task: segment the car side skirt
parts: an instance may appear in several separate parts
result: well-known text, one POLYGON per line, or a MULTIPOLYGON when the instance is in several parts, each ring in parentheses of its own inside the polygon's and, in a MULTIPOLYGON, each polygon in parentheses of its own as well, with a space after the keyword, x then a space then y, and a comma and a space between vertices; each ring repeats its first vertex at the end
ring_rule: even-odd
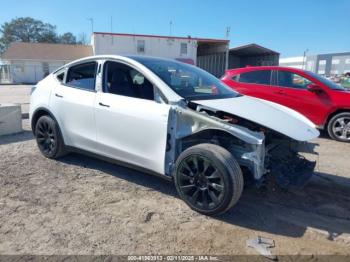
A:
POLYGON ((128 168, 141 172, 145 173, 159 177, 168 181, 172 181, 173 180, 171 176, 169 176, 155 172, 151 170, 125 162, 119 160, 104 156, 93 153, 85 150, 70 146, 66 146, 66 148, 69 152, 81 154, 97 159, 113 164, 114 164, 128 168))

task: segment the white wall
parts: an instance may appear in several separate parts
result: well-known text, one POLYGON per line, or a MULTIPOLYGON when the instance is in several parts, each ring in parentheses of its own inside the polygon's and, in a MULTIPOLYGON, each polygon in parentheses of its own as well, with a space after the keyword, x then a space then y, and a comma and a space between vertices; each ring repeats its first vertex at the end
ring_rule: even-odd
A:
POLYGON ((192 39, 184 39, 168 38, 141 36, 131 36, 103 34, 93 34, 92 39, 92 44, 94 51, 94 55, 104 55, 108 54, 123 55, 142 55, 163 57, 170 58, 186 58, 192 59, 196 64, 197 50, 197 41, 192 39), (137 53, 137 40, 145 40, 145 53, 137 53), (181 43, 187 43, 187 55, 180 54, 180 49, 181 43))
POLYGON ((49 68, 49 73, 54 71, 69 61, 47 61, 25 60, 10 60, 6 62, 11 65, 11 77, 12 83, 35 83, 39 81, 44 78, 44 72, 43 63, 47 63, 49 68))
MULTIPOLYGON (((299 57, 295 57, 281 58, 279 60, 279 66, 290 67, 299 69, 303 69, 303 56, 297 56, 299 57)), ((305 59, 306 61, 306 58, 305 59)))

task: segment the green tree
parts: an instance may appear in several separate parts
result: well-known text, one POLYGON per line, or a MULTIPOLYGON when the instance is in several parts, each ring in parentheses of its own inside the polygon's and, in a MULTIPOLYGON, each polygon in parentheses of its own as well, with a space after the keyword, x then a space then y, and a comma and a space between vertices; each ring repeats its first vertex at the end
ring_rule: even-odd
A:
POLYGON ((75 44, 77 43, 76 38, 71 32, 67 32, 65 33, 59 37, 59 42, 63 44, 75 44))
POLYGON ((45 43, 57 43, 72 44, 76 44, 76 37, 72 33, 68 32, 60 36, 57 35, 56 30, 56 26, 34 19, 30 17, 21 17, 13 19, 9 22, 5 22, 0 28, 0 32, 2 35, 0 38, 0 54, 4 52, 7 48, 11 42, 22 42, 45 43))
POLYGON ((9 22, 5 22, 2 26, 1 24, 0 33, 2 33, 2 37, 0 38, 1 46, 1 52, 12 42, 20 41, 23 42, 42 42, 53 43, 57 42, 56 27, 48 23, 43 23, 42 21, 38 20, 28 17, 23 17, 19 18, 13 19, 9 22))
MULTIPOLYGON (((77 42, 77 44, 88 45, 89 43, 86 35, 83 31, 81 34, 80 32, 77 42)), ((1 42, 0 44, 1 46, 1 42)))

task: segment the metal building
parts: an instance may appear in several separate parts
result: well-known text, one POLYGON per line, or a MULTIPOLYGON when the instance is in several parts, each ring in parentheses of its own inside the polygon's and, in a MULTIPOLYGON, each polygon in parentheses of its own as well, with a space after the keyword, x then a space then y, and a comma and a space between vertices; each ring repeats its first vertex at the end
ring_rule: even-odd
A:
POLYGON ((229 61, 228 66, 230 69, 234 68, 238 68, 248 66, 278 66, 279 62, 279 53, 259 45, 253 43, 246 45, 237 47, 229 49, 229 61))
POLYGON ((280 59, 280 66, 286 66, 308 70, 321 75, 327 76, 336 76, 345 74, 350 72, 350 52, 345 52, 343 53, 332 53, 326 54, 310 55, 305 57, 299 56, 301 57, 294 57, 284 58, 280 59))

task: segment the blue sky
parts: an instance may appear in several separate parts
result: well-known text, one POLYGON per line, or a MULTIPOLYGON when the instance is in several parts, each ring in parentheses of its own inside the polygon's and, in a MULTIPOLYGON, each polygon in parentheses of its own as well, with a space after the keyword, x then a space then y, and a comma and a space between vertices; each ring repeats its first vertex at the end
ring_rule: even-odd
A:
POLYGON ((58 33, 70 31, 77 35, 84 32, 90 36, 91 30, 90 22, 86 19, 91 16, 94 20, 94 31, 102 31, 109 32, 111 28, 110 20, 113 16, 113 32, 149 34, 169 35, 169 21, 173 22, 172 35, 212 38, 225 38, 226 27, 231 26, 230 38, 232 47, 253 42, 280 52, 282 57, 291 56, 301 56, 305 49, 310 49, 309 54, 350 51, 350 0, 254 0, 237 1, 231 0, 126 0, 30 0, 8 0, 2 2, 0 13, 0 24, 17 17, 28 16, 56 25, 58 33))

